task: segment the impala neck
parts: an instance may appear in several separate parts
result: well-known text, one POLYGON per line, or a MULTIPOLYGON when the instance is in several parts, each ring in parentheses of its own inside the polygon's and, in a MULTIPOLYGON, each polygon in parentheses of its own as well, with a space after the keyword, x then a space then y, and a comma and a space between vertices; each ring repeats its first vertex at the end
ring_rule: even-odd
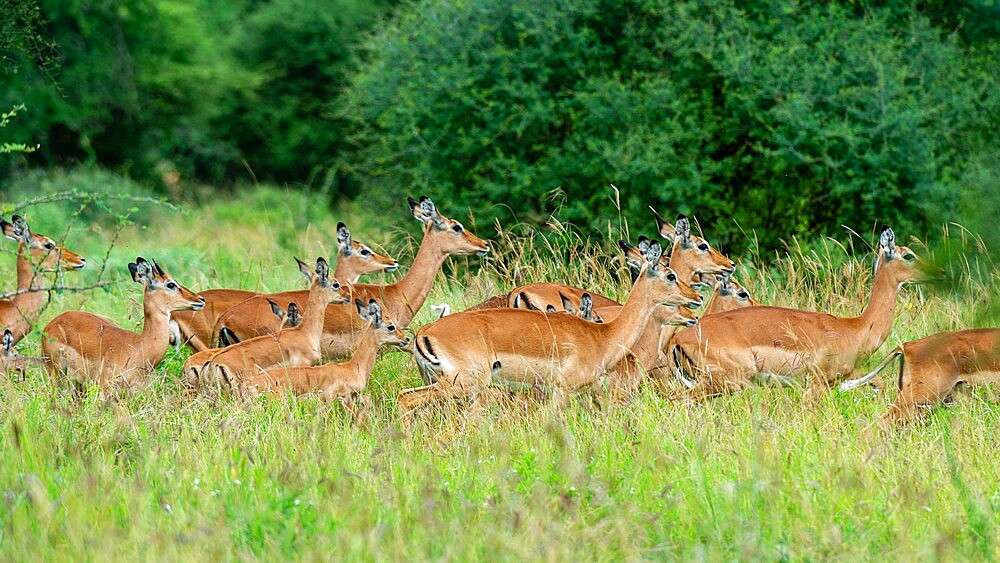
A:
POLYGON ((427 298, 437 274, 449 253, 441 249, 434 241, 433 226, 427 226, 425 230, 424 236, 410 269, 405 276, 395 283, 385 287, 385 297, 383 305, 387 309, 389 317, 395 319, 397 326, 406 327, 427 298))
POLYGON ((332 274, 333 278, 337 279, 342 284, 354 284, 359 280, 360 274, 351 266, 342 249, 338 251, 335 268, 332 274))
POLYGON ((595 324, 593 328, 602 334, 605 345, 601 362, 601 368, 606 370, 612 367, 622 360, 632 349, 645 331, 652 315, 652 308, 649 296, 649 281, 644 270, 631 289, 619 315, 613 320, 603 324, 595 324))
POLYGON ((298 326, 287 330, 299 330, 315 339, 317 348, 321 339, 324 324, 326 307, 329 303, 323 298, 323 291, 315 282, 309 290, 306 306, 302 314, 303 315, 302 322, 298 326))
POLYGON ((372 372, 380 344, 377 339, 378 335, 377 331, 370 322, 366 327, 363 335, 358 344, 352 357, 347 363, 350 364, 356 376, 366 379, 372 372))
MULTIPOLYGON (((41 272, 36 270, 35 266, 29 258, 27 249, 23 242, 19 244, 17 260, 17 291, 43 289, 41 272)), ((32 291, 14 296, 12 300, 21 315, 32 317, 44 304, 48 296, 48 292, 38 291, 32 291)))
POLYGON ((887 339, 894 320, 894 310, 900 287, 891 277, 887 264, 881 263, 874 279, 869 301, 860 316, 856 318, 860 324, 859 329, 862 340, 859 347, 862 354, 871 354, 887 339))
POLYGON ((155 299, 146 294, 143 301, 144 321, 140 337, 141 347, 135 352, 144 355, 139 365, 156 366, 164 358, 169 342, 169 327, 170 311, 155 299))

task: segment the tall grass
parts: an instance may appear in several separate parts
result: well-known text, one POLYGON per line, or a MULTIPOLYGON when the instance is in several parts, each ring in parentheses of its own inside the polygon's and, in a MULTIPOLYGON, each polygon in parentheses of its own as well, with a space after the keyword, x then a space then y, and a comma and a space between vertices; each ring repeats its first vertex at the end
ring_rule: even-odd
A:
MULTIPOLYGON (((395 393, 420 381, 410 357, 390 351, 379 358, 369 389, 374 406, 360 425, 339 408, 308 397, 263 398, 249 404, 189 396, 177 380, 186 352, 170 352, 146 392, 108 403, 93 390, 78 398, 49 386, 43 372, 30 369, 24 382, 0 378, 0 553, 4 559, 152 558, 465 559, 876 559, 994 559, 1000 556, 1000 414, 993 389, 963 393, 955 407, 934 410, 921 422, 885 435, 870 426, 894 398, 894 390, 832 393, 814 404, 801 401, 801 388, 758 388, 698 405, 667 401, 647 385, 630 404, 600 408, 584 396, 564 407, 494 398, 471 405, 453 405, 401 422, 395 410, 395 393)), ((128 278, 123 264, 137 255, 158 259, 181 282, 195 289, 225 286, 277 291, 300 285, 292 256, 332 255, 335 222, 345 219, 356 237, 398 256, 405 270, 419 241, 419 224, 387 225, 362 207, 343 207, 328 215, 309 195, 262 188, 185 213, 157 212, 123 231, 108 259, 113 288, 84 295, 55 295, 39 326, 64 309, 85 308, 133 328, 141 319, 140 288, 128 278)), ((614 241, 584 241, 561 225, 554 244, 521 227, 502 231, 489 258, 451 259, 429 299, 462 308, 516 283, 559 279, 623 298, 628 278, 615 261, 614 241)), ((856 314, 868 296, 873 260, 859 242, 855 253, 833 241, 806 248, 796 244, 768 264, 742 262, 738 276, 762 302, 856 314)), ((949 226, 942 265, 949 283, 903 290, 891 339, 866 365, 897 343, 942 330, 974 326, 998 290, 996 269, 973 237, 949 226)), ((107 250, 101 232, 79 224, 65 243, 89 257, 107 250)), ((13 244, 6 244, 0 266, 13 272, 13 244)), ((21 343, 22 353, 38 354, 38 335, 21 343)), ((921 255, 939 254, 897 233, 921 255)), ((431 321, 424 306, 413 326, 431 321)), ((95 273, 77 272, 83 284, 95 273)), ((29 221, 45 212, 26 210, 29 221)))

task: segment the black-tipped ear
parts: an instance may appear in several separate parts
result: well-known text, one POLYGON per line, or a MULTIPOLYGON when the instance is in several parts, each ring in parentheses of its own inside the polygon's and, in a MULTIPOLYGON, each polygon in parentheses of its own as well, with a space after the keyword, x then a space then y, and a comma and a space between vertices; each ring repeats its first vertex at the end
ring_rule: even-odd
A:
POLYGON ((374 325, 379 326, 382 324, 382 311, 380 306, 375 299, 370 299, 368 305, 368 309, 369 315, 372 320, 374 325))
POLYGON ((886 225, 881 232, 879 241, 879 245, 888 260, 895 257, 895 236, 893 230, 886 225))
POLYGON ((684 214, 679 214, 676 221, 675 228, 676 236, 681 238, 681 240, 687 242, 690 238, 690 222, 684 214))
POLYGON ((153 260, 152 262, 153 266, 153 269, 152 267, 153 272, 160 276, 164 276, 166 275, 164 271, 160 266, 157 261, 153 260))
POLYGON ((14 240, 28 242, 31 238, 31 234, 26 220, 21 215, 13 215, 10 231, 10 234, 8 234, 6 226, 4 230, 5 235, 14 240))
POLYGON ((308 279, 312 280, 313 271, 310 266, 298 258, 293 256, 298 266, 299 270, 302 275, 308 279))
POLYGON ((658 242, 654 242, 656 241, 650 243, 649 247, 645 255, 646 260, 650 263, 650 269, 657 267, 660 258, 662 254, 662 249, 658 242))
POLYGON ((553 305, 549 304, 547 305, 546 306, 546 313, 555 313, 557 312, 556 308, 553 305))
POLYGON ((357 309, 359 314, 362 318, 367 319, 368 317, 368 308, 367 304, 360 300, 360 299, 355 298, 355 305, 357 309))
POLYGON ((629 251, 633 246, 628 242, 624 240, 619 240, 618 243, 619 246, 622 251, 627 254, 629 251))
POLYGON ((661 237, 671 242, 672 243, 676 235, 676 231, 673 224, 665 219, 654 209, 650 207, 654 214, 658 231, 661 237))
POLYGON ((134 281, 141 284, 146 285, 152 281, 152 269, 149 263, 141 257, 137 257, 135 263, 129 263, 128 267, 134 281))
POLYGON ((276 302, 270 299, 267 299, 273 314, 280 319, 284 319, 285 313, 276 302))
POLYGON ((577 310, 575 306, 571 300, 565 295, 560 291, 558 294, 560 298, 563 309, 567 312, 572 314, 576 314, 577 310))
POLYGON ((5 329, 3 336, 3 354, 8 356, 11 355, 13 344, 13 336, 11 330, 5 329))
POLYGON ((411 209, 411 211, 415 209, 418 206, 418 202, 412 197, 408 196, 407 199, 409 205, 411 209))
POLYGON ((351 234, 345 223, 339 222, 337 226, 336 236, 339 248, 340 248, 342 253, 346 256, 350 255, 352 249, 350 244, 351 234))
POLYGON ((316 263, 316 273, 318 277, 322 280, 328 280, 329 274, 329 265, 323 257, 318 257, 316 263))
POLYGON ((6 237, 15 240, 19 240, 19 239, 14 230, 13 224, 5 220, 0 219, 0 229, 6 237))

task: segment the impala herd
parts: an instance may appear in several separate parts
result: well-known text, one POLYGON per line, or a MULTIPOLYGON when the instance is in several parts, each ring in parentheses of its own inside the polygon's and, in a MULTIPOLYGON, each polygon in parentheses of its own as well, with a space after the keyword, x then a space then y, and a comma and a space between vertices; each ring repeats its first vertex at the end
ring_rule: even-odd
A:
POLYGON ((642 237, 635 244, 619 241, 634 282, 623 304, 588 289, 552 283, 531 283, 489 298, 469 310, 452 314, 444 306, 439 319, 418 329, 410 340, 403 332, 427 298, 439 270, 449 255, 487 255, 490 245, 438 210, 429 197, 407 198, 413 216, 423 224, 423 238, 409 271, 395 283, 385 285, 357 283, 362 274, 396 271, 399 263, 356 241, 343 223, 338 224, 335 270, 321 257, 312 264, 295 259, 310 289, 267 294, 220 288, 195 293, 177 282, 154 261, 138 258, 127 266, 134 281, 143 286, 143 328, 137 333, 120 328, 106 318, 80 311, 62 312, 41 330, 42 359, 21 357, 13 346, 31 330, 47 300, 42 273, 84 269, 85 259, 30 230, 23 216, 0 222, 4 236, 17 242, 17 293, 0 302, 0 319, 4 327, 0 368, 6 374, 23 374, 28 364, 43 363, 52 383, 98 384, 106 392, 143 389, 171 343, 188 345, 194 352, 181 369, 186 386, 205 393, 227 390, 243 398, 266 392, 314 393, 325 400, 339 400, 352 410, 366 403, 364 392, 380 347, 393 346, 411 351, 425 385, 398 392, 398 407, 404 415, 424 406, 462 397, 473 399, 489 385, 561 396, 579 390, 604 388, 616 399, 628 399, 646 377, 664 391, 676 382, 680 395, 694 401, 732 392, 761 379, 786 383, 806 381, 809 394, 821 393, 840 381, 842 391, 865 385, 896 358, 901 358, 897 397, 882 422, 910 420, 919 408, 948 399, 956 385, 1000 381, 1000 329, 978 329, 939 334, 900 345, 873 372, 851 381, 857 363, 883 345, 892 328, 897 297, 902 285, 920 280, 919 259, 911 249, 897 245, 891 228, 881 231, 875 258, 875 274, 868 303, 857 317, 838 317, 823 313, 762 305, 731 277, 736 264, 694 233, 684 215, 672 223, 654 212, 662 243, 642 237), (714 290, 700 319, 692 310, 703 304, 700 287, 714 290))

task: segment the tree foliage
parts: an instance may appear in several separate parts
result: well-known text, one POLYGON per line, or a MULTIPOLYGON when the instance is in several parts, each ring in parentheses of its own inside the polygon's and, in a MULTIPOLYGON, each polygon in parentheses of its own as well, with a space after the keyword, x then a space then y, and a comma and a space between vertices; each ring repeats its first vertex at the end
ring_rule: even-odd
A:
POLYGON ((997 35, 989 30, 965 39, 936 26, 918 10, 800 3, 788 0, 744 7, 703 1, 605 0, 523 2, 484 0, 457 2, 426 0, 407 11, 370 41, 364 69, 356 75, 342 106, 354 125, 351 170, 377 192, 394 193, 404 188, 454 196, 475 205, 480 218, 509 220, 509 209, 520 219, 542 221, 553 208, 552 193, 564 195, 560 218, 595 227, 617 213, 608 184, 619 186, 624 215, 648 224, 650 204, 665 213, 692 212, 730 249, 747 239, 740 229, 757 229, 765 249, 780 245, 779 236, 834 234, 844 225, 864 231, 877 222, 894 224, 901 232, 921 235, 956 210, 963 172, 996 144, 997 35))

